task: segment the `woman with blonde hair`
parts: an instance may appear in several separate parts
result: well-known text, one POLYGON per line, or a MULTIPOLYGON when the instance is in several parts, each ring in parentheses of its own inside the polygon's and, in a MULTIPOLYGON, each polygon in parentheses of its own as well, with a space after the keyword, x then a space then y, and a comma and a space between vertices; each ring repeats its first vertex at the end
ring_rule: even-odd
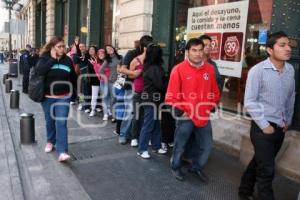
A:
POLYGON ((48 153, 52 151, 55 145, 58 155, 58 161, 62 162, 70 159, 68 152, 68 141, 67 137, 68 133, 67 125, 67 121, 69 110, 70 99, 73 89, 76 85, 77 80, 77 76, 73 67, 71 59, 65 54, 65 44, 62 37, 54 37, 43 47, 36 69, 37 74, 45 77, 44 89, 45 91, 45 98, 41 104, 45 115, 47 135, 47 143, 45 148, 45 152, 48 153))

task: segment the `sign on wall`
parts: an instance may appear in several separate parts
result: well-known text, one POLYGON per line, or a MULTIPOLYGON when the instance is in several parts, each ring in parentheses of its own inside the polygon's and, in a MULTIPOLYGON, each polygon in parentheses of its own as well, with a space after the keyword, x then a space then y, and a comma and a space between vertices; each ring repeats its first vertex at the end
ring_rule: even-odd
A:
POLYGON ((194 8, 190 8, 188 11, 187 38, 199 37, 200 35, 205 34, 209 35, 212 39, 212 45, 211 58, 214 59, 218 66, 220 73, 227 76, 237 77, 241 76, 243 56, 245 40, 245 34, 247 25, 247 21, 249 1, 247 0, 237 2, 221 4, 209 6, 205 6, 194 8))

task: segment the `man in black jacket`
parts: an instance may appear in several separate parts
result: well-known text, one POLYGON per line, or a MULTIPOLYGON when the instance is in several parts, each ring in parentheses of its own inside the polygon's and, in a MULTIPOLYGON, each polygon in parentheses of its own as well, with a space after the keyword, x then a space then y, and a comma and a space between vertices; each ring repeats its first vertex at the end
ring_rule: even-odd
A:
POLYGON ((30 63, 30 57, 31 45, 27 44, 24 53, 21 55, 20 60, 20 64, 22 65, 23 71, 22 89, 22 92, 26 94, 28 93, 29 80, 30 68, 31 68, 30 63))

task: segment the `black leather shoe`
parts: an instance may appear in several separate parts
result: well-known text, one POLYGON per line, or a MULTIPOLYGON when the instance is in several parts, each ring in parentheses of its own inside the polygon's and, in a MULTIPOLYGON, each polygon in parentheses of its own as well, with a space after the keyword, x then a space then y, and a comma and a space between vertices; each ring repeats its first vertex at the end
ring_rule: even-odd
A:
POLYGON ((255 199, 252 195, 248 195, 239 193, 239 200, 255 200, 255 199))
POLYGON ((200 181, 207 184, 209 182, 209 178, 208 177, 203 171, 199 170, 188 169, 190 170, 187 170, 191 173, 193 173, 197 175, 199 177, 200 181))
POLYGON ((184 177, 182 172, 181 169, 177 169, 175 170, 171 169, 172 174, 176 179, 180 181, 184 181, 184 177))

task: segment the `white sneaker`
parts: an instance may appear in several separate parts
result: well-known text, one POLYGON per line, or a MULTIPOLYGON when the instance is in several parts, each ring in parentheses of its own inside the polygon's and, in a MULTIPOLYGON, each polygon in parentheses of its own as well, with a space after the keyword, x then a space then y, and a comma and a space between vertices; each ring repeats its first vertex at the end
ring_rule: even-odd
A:
POLYGON ((137 156, 138 155, 145 159, 149 159, 151 157, 148 152, 149 151, 145 151, 141 153, 139 152, 137 152, 137 156))
POLYGON ((138 145, 138 140, 136 139, 132 139, 131 142, 131 147, 137 147, 138 145))
POLYGON ((83 112, 88 113, 90 112, 90 109, 84 109, 86 110, 83 112))
POLYGON ((83 109, 82 105, 80 103, 77 109, 78 111, 82 111, 83 109))
POLYGON ((95 112, 96 111, 92 110, 89 115, 89 117, 91 117, 95 116, 95 112))
POLYGON ((76 103, 74 101, 70 101, 70 105, 74 105, 76 103))
POLYGON ((160 154, 165 154, 168 152, 166 151, 168 150, 164 149, 161 148, 157 150, 153 150, 153 152, 160 154))
POLYGON ((69 160, 70 158, 70 156, 66 153, 61 153, 58 158, 59 163, 60 162, 63 162, 69 160))
POLYGON ((53 150, 54 146, 53 144, 48 142, 46 145, 45 150, 46 153, 49 153, 53 150))
POLYGON ((96 108, 96 112, 102 112, 102 109, 100 108, 96 108))
POLYGON ((161 143, 161 148, 165 150, 167 150, 167 144, 165 143, 161 143))
POLYGON ((108 119, 108 115, 104 115, 103 117, 103 121, 107 121, 108 119))

